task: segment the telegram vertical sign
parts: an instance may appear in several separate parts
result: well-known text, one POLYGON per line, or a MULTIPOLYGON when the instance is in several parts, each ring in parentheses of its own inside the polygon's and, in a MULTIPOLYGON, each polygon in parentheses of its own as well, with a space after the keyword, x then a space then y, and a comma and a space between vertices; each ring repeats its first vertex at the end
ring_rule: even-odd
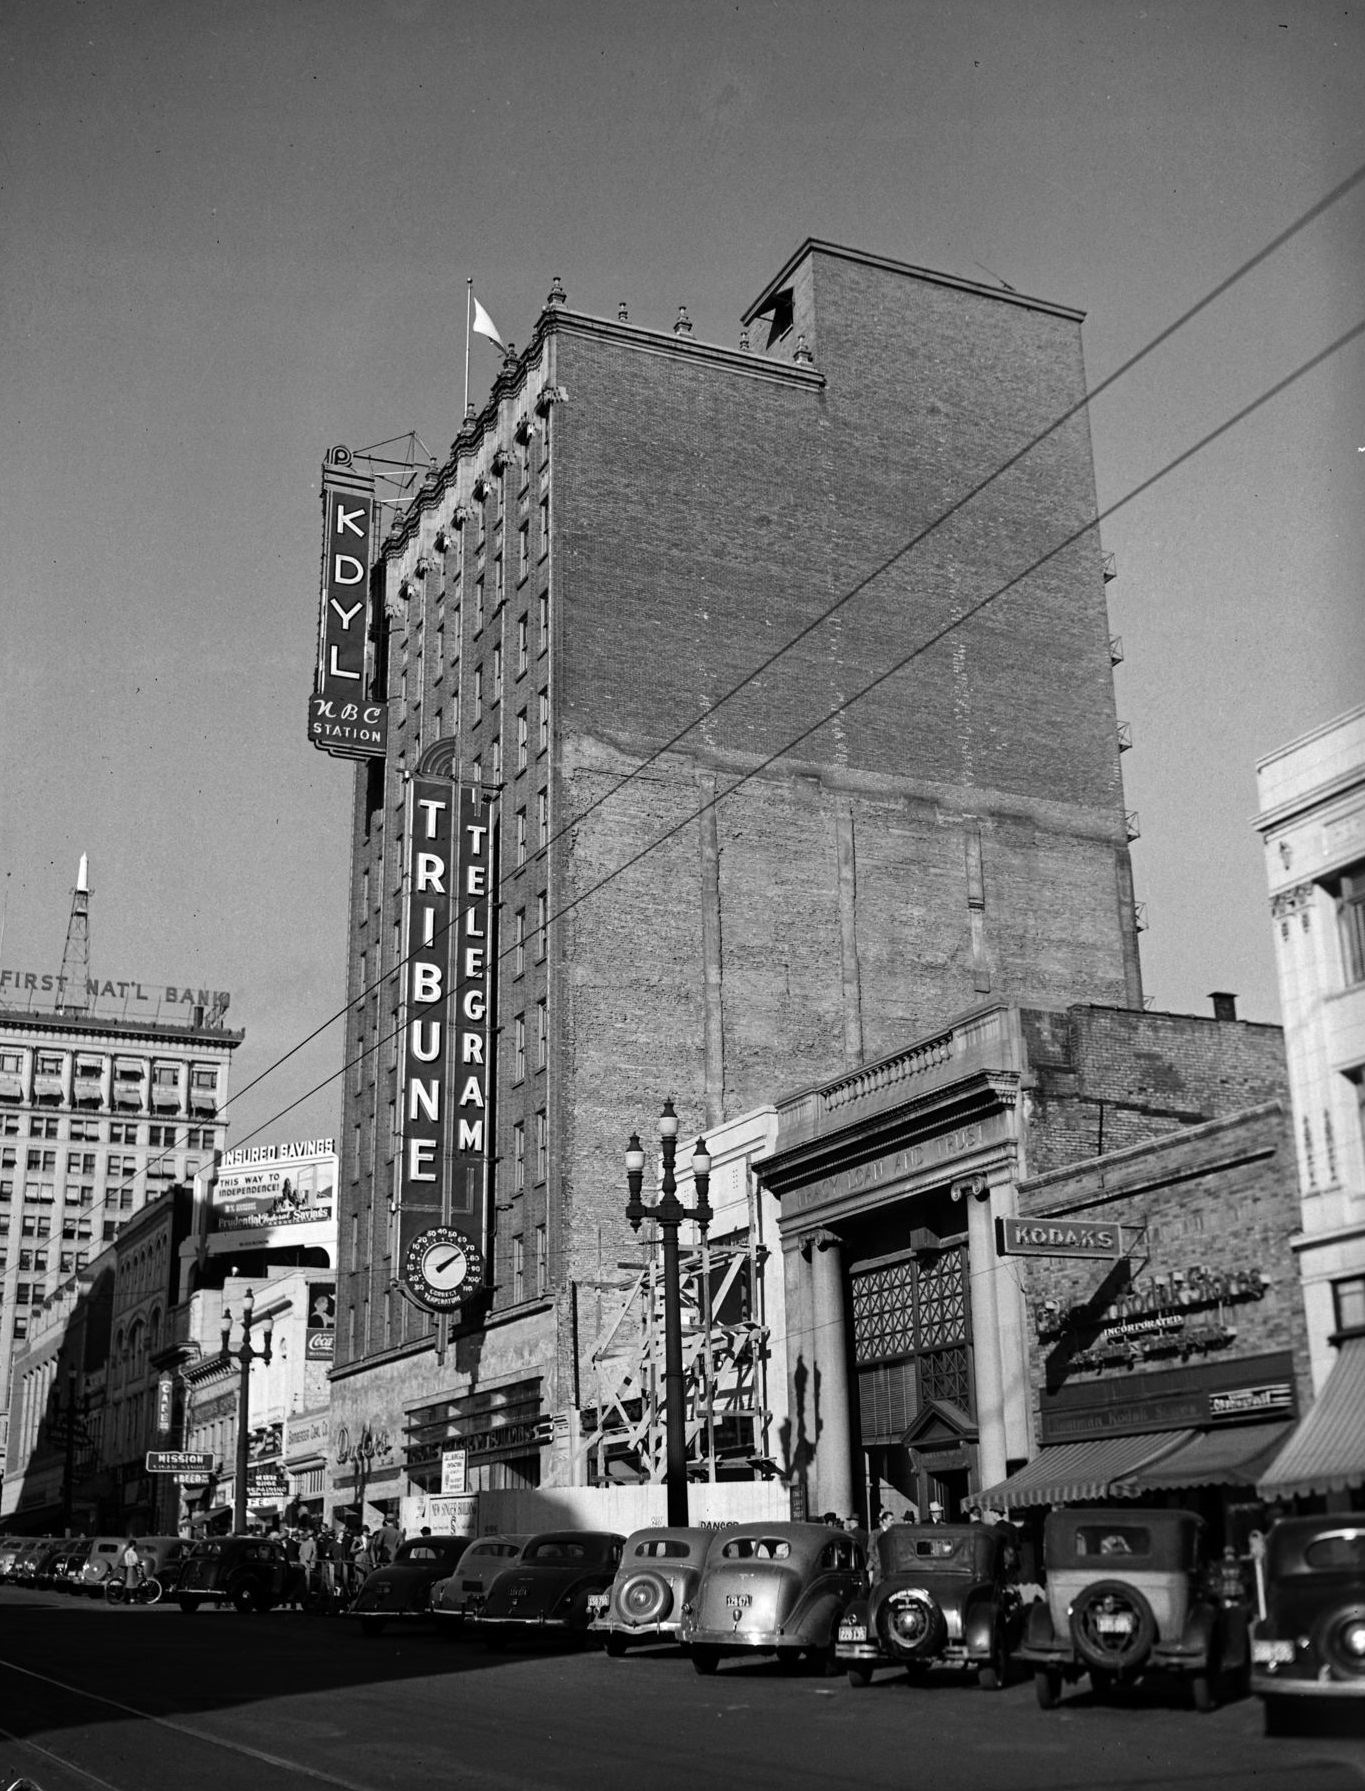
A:
POLYGON ((483 1289, 493 1086, 490 1050, 495 846, 492 805, 481 785, 454 783, 449 776, 453 741, 428 749, 411 780, 406 838, 400 1153, 398 1183, 400 1281, 407 1296, 428 1312, 455 1312, 483 1289))
POLYGON ((309 712, 309 735, 316 747, 340 757, 382 756, 386 749, 387 704, 373 699, 368 642, 370 632, 372 548, 375 497, 373 476, 358 472, 346 447, 335 447, 324 461, 322 495, 324 526, 318 661, 309 712))

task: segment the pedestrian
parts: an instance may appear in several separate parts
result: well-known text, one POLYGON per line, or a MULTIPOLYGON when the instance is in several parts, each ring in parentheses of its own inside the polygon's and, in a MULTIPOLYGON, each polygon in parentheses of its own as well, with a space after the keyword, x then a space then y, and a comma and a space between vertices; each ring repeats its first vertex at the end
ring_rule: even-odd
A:
POLYGON ((375 1567, 374 1545, 372 1532, 369 1526, 364 1526, 356 1540, 352 1556, 352 1564, 362 1579, 375 1567))
POLYGON ((376 1566, 385 1565, 393 1560, 403 1539, 403 1534, 393 1517, 386 1517, 384 1524, 374 1538, 372 1550, 376 1566))
POLYGON ((838 1528, 842 1528, 841 1521, 835 1511, 826 1511, 822 1516, 821 1523, 829 1527, 838 1528))
POLYGON ((123 1571, 125 1590, 130 1600, 142 1575, 141 1559, 134 1538, 130 1536, 120 1557, 120 1564, 123 1571))
POLYGON ((930 1524, 942 1524, 944 1520, 944 1506, 939 1500, 931 1500, 928 1507, 929 1519, 930 1524))
POLYGON ((303 1576, 305 1596, 312 1593, 315 1589, 319 1553, 318 1540, 310 1530, 304 1530, 297 1544, 297 1561, 303 1576))
POLYGON ((847 1532, 856 1532, 861 1528, 859 1520, 856 1515, 850 1515, 843 1520, 842 1528, 847 1532))
POLYGON ((895 1516, 891 1510, 886 1509, 881 1512, 879 1520, 879 1529, 884 1532, 895 1525, 896 1521, 895 1516))

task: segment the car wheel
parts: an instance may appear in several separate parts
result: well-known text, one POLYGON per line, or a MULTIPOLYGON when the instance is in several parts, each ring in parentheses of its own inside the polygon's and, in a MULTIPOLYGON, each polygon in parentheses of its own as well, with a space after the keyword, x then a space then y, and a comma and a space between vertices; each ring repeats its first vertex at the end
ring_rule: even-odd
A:
POLYGON ((621 1658, 626 1654, 628 1647, 628 1639, 622 1632, 613 1630, 607 1633, 604 1646, 606 1654, 612 1658, 621 1658))
POLYGON ((624 1583, 616 1595, 616 1602, 621 1612, 636 1624, 656 1623, 666 1616, 672 1604, 672 1594, 668 1583, 658 1574, 642 1572, 633 1576, 624 1583))
POLYGON ((720 1657, 719 1650, 713 1646, 703 1645, 694 1645, 691 1649, 691 1659, 694 1670, 698 1675, 709 1676, 717 1673, 720 1657))
POLYGON ((903 1661, 914 1659, 931 1660, 939 1654, 947 1638, 946 1619, 937 1601, 929 1594, 917 1591, 895 1595, 883 1604, 877 1618, 877 1626, 884 1646, 893 1657, 903 1661))
POLYGON ((178 1607, 183 1614, 190 1615, 194 1614, 198 1611, 200 1603, 199 1599, 188 1597, 182 1597, 177 1600, 178 1607))
POLYGON ((238 1583, 229 1594, 229 1599, 236 1611, 241 1615, 262 1614, 269 1606, 258 1584, 251 1580, 245 1580, 238 1583))
POLYGON ((1037 1703, 1040 1708, 1046 1710, 1054 1709, 1060 1701, 1062 1688, 1062 1675, 1058 1669, 1041 1667, 1035 1670, 1034 1680, 1037 1703))
POLYGON ((847 1677, 850 1686, 855 1689, 865 1689, 872 1683, 873 1669, 871 1665, 862 1663, 847 1666, 847 1677))
POLYGON ((1097 1580, 1078 1596, 1071 1610, 1070 1629, 1075 1649, 1087 1668, 1130 1673, 1145 1661, 1157 1636, 1153 1610, 1141 1591, 1122 1580, 1097 1580))
POLYGON ((385 1626, 385 1619, 366 1616, 360 1619, 360 1630, 363 1635, 369 1637, 376 1637, 383 1633, 385 1626))

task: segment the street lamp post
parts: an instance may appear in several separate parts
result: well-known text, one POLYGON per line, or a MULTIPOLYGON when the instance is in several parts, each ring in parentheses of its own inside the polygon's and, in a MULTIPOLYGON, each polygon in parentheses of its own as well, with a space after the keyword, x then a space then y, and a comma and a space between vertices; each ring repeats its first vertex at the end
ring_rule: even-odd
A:
POLYGON ((253 1360, 269 1364, 272 1358, 273 1317, 267 1316, 264 1322, 262 1348, 254 1348, 251 1341, 254 1297, 249 1286, 244 1295, 242 1314, 242 1340, 235 1352, 230 1346, 232 1320, 230 1311, 224 1307, 221 1325, 223 1355, 239 1364, 239 1376, 234 1493, 234 1532, 240 1534, 246 1530, 249 1436, 250 1371, 253 1360))
POLYGON ((662 1235, 665 1308, 665 1390, 667 1523, 673 1528, 688 1525, 685 1413, 685 1382, 682 1357, 679 1228, 684 1220, 694 1220, 704 1234, 713 1216, 708 1201, 711 1159, 703 1139, 698 1139, 692 1162, 696 1194, 694 1207, 686 1208, 677 1197, 674 1173, 678 1121, 671 1098, 665 1102, 659 1123, 662 1170, 660 1199, 651 1207, 641 1200, 645 1155, 637 1133, 632 1133, 625 1156, 629 1198, 625 1212, 634 1232, 645 1218, 654 1219, 662 1235))

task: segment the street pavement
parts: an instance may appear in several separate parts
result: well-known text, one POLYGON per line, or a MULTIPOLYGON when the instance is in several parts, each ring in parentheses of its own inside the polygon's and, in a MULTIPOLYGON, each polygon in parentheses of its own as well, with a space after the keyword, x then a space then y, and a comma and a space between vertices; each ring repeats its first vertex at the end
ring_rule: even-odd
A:
POLYGON ((483 1791, 680 1791, 716 1787, 973 1791, 1365 1791, 1365 1746, 1339 1717, 1330 1732, 1264 1739, 1259 1704, 1246 1700, 1201 1718, 1173 1686, 1139 1692, 1130 1703, 1100 1705, 1078 1688, 1056 1712, 1040 1712, 1027 1680, 994 1695, 946 1676, 919 1690, 889 1671, 861 1692, 841 1678, 783 1677, 771 1662, 725 1663, 716 1678, 699 1678, 676 1649, 647 1649, 613 1662, 596 1649, 487 1652, 473 1639, 449 1641, 423 1627, 366 1638, 346 1620, 285 1612, 247 1618, 230 1611, 109 1608, 99 1602, 0 1588, 0 1789, 23 1776, 44 1791, 318 1791, 386 1791, 390 1787, 483 1791))

